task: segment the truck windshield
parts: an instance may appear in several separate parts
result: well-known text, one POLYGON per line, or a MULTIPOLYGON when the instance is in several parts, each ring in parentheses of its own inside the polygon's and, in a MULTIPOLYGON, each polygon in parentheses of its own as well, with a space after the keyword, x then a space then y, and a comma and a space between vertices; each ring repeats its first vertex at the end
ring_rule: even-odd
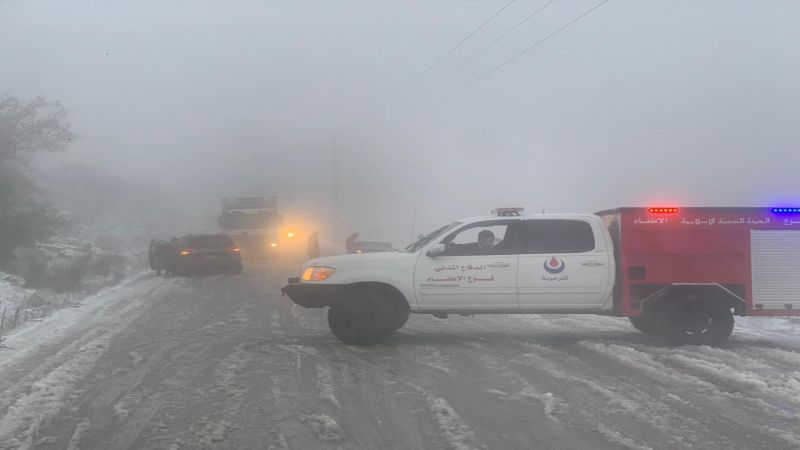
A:
POLYGON ((410 253, 416 252, 421 248, 426 245, 437 237, 444 233, 461 224, 461 222, 454 222, 452 223, 441 227, 426 235, 422 235, 414 242, 405 247, 404 251, 410 253))

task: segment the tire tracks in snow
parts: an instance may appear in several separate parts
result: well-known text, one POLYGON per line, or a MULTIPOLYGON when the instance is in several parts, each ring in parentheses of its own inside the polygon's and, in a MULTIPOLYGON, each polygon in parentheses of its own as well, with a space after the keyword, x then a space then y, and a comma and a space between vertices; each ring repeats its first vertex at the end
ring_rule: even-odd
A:
MULTIPOLYGON (((236 338, 237 328, 231 328, 221 341, 213 335, 236 321, 232 317, 230 321, 209 320, 205 308, 214 307, 219 294, 211 290, 198 297, 196 280, 179 280, 169 299, 151 299, 153 307, 141 314, 116 334, 111 344, 109 353, 95 371, 93 377, 88 378, 78 387, 72 409, 92 422, 92 431, 83 438, 87 446, 97 448, 138 448, 149 445, 150 440, 164 439, 167 448, 172 438, 170 428, 161 420, 154 422, 154 418, 167 415, 163 419, 170 423, 169 411, 176 399, 192 398, 195 385, 202 385, 212 370, 201 369, 204 364, 211 369, 209 362, 202 360, 202 351, 208 351, 208 342, 217 347, 228 345, 229 339, 236 338), (143 436, 150 436, 143 441, 143 436)), ((65 415, 49 427, 53 432, 64 435, 75 420, 71 415, 65 415)), ((222 304, 215 308, 221 312, 227 310, 222 304)))
POLYGON ((796 411, 787 411, 770 404, 763 399, 720 384, 711 379, 689 372, 683 367, 673 365, 657 355, 659 351, 669 352, 674 349, 661 350, 657 348, 639 349, 623 345, 581 341, 578 346, 589 352, 587 356, 590 360, 597 357, 612 361, 627 371, 623 379, 631 384, 642 384, 640 377, 645 377, 651 388, 668 394, 678 388, 683 392, 681 396, 691 409, 683 411, 688 418, 697 418, 697 423, 714 430, 718 436, 726 436, 733 448, 758 448, 764 445, 764 441, 773 441, 774 446, 784 445, 773 435, 763 434, 760 427, 780 424, 784 427, 783 432, 793 434, 796 429, 796 411))
MULTIPOLYGON (((478 358, 494 376, 485 380, 487 385, 495 386, 484 390, 504 401, 519 401, 534 407, 538 406, 545 417, 551 421, 551 435, 578 434, 583 440, 572 445, 576 447, 581 445, 586 448, 597 448, 597 444, 590 444, 599 434, 612 447, 618 447, 621 442, 627 443, 636 442, 635 438, 625 436, 610 425, 597 422, 605 417, 611 423, 625 423, 637 419, 632 407, 633 403, 595 383, 567 374, 575 371, 568 368, 560 369, 548 359, 529 353, 535 349, 519 344, 513 339, 504 338, 495 342, 483 340, 462 340, 450 354, 452 359, 478 358), (606 405, 609 399, 628 407, 629 411, 621 410, 631 416, 620 420, 607 414, 606 405), (582 384, 584 388, 578 391, 575 384, 582 384), (583 411, 589 404, 594 408, 589 411, 583 411), (525 356, 534 357, 534 361, 526 361, 525 356)), ((635 436, 641 433, 641 427, 628 426, 629 436, 635 436)), ((555 439, 551 445, 558 447, 559 443, 555 439)), ((538 351, 550 351, 539 346, 538 351)), ((541 427, 542 420, 536 420, 537 424, 541 427)), ((546 434, 541 438, 547 442, 546 434)))
POLYGON ((89 375, 95 364, 107 347, 111 337, 110 333, 104 333, 97 337, 89 340, 79 347, 72 357, 30 385, 29 390, 23 395, 17 397, 15 402, 9 406, 6 413, 0 421, 0 447, 26 449, 32 447, 43 423, 54 417, 67 401, 75 386, 84 378, 89 375))
MULTIPOLYGON (((95 304, 103 298, 93 298, 88 307, 89 316, 78 323, 70 324, 63 336, 36 349, 28 349, 2 367, 4 382, 0 382, 0 388, 5 389, 0 408, 3 412, 0 428, 0 448, 10 445, 15 448, 28 448, 33 444, 44 424, 57 415, 65 405, 74 401, 76 397, 76 386, 89 376, 97 363, 106 352, 113 337, 140 313, 149 308, 138 298, 142 295, 155 296, 158 291, 168 285, 168 281, 159 280, 155 285, 143 291, 121 296, 106 304, 95 304), (97 319, 102 314, 102 320, 97 319)), ((126 286, 122 286, 107 292, 118 294, 126 286)))
MULTIPOLYGON (((581 423, 572 416, 570 424, 580 429, 592 428, 606 439, 619 433, 639 445, 667 448, 692 443, 699 445, 731 443, 732 447, 745 448, 743 442, 749 442, 752 448, 760 448, 765 442, 774 442, 773 446, 785 445, 772 436, 763 437, 763 432, 751 424, 746 413, 728 413, 729 404, 708 404, 695 398, 707 392, 686 381, 683 373, 671 379, 661 368, 652 371, 643 381, 641 371, 647 372, 650 365, 644 360, 631 365, 608 363, 608 355, 601 357, 581 348, 582 342, 570 334, 549 335, 536 331, 529 333, 518 327, 513 319, 509 325, 502 320, 495 319, 487 321, 481 320, 455 330, 447 326, 430 327, 427 321, 423 327, 409 327, 413 330, 423 328, 426 342, 434 339, 447 340, 456 339, 463 345, 483 349, 494 358, 517 368, 517 372, 538 384, 544 382, 550 392, 570 399, 571 406, 581 405, 577 410, 587 409, 586 419, 581 423), (675 386, 679 387, 676 393, 689 396, 689 401, 673 394, 675 386), (530 362, 518 356, 527 354, 534 357, 530 362), (603 420, 602 427, 595 427, 592 421, 603 420), (742 431, 742 424, 754 432, 748 433, 742 431), (722 415, 721 419, 709 419, 717 416, 722 415), (542 345, 530 342, 543 341, 542 345), (428 333, 433 328, 436 333, 428 333), (616 430, 609 427, 622 427, 616 430), (545 359, 536 357, 546 355, 545 359)), ((764 405, 755 399, 749 409, 759 414, 764 405)), ((625 345, 637 345, 655 352, 662 347, 626 342, 625 345)), ((510 398, 502 388, 493 390, 499 397, 510 398)), ((635 336, 634 341, 648 341, 647 336, 635 336)))

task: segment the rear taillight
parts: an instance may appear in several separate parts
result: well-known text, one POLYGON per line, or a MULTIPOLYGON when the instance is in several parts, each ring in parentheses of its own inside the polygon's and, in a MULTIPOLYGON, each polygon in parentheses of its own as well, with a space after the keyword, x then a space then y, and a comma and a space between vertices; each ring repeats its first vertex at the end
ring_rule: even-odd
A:
POLYGON ((187 256, 191 254, 192 253, 192 249, 181 249, 180 251, 180 255, 183 256, 187 256))
POLYGON ((234 253, 238 253, 240 252, 240 248, 236 247, 230 247, 226 249, 228 250, 226 251, 234 253))

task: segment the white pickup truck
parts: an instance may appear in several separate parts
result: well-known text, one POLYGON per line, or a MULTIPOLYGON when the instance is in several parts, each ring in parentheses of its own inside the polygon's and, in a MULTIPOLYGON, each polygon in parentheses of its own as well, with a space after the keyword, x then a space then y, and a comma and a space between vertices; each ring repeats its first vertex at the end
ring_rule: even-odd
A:
POLYGON ((410 312, 431 314, 444 319, 448 314, 585 313, 629 317, 634 326, 642 332, 659 335, 680 344, 719 344, 731 334, 735 315, 785 316, 800 315, 794 280, 800 280, 800 262, 787 269, 786 260, 796 261, 800 246, 800 220, 776 220, 775 208, 622 208, 591 214, 524 214, 521 208, 500 208, 491 215, 455 221, 421 237, 401 252, 357 254, 318 258, 305 263, 300 277, 291 278, 283 290, 297 305, 310 308, 329 307, 328 320, 332 333, 345 344, 377 344, 406 323, 410 312), (783 263, 779 278, 772 276, 771 266, 783 263))

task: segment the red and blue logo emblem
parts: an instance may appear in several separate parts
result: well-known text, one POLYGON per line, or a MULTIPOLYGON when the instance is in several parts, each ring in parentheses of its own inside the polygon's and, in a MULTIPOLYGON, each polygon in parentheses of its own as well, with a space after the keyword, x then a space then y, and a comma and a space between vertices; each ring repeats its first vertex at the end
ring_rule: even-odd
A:
POLYGON ((551 274, 559 274, 565 270, 565 264, 563 260, 558 259, 554 257, 549 258, 551 259, 545 261, 543 266, 545 271, 551 274))

